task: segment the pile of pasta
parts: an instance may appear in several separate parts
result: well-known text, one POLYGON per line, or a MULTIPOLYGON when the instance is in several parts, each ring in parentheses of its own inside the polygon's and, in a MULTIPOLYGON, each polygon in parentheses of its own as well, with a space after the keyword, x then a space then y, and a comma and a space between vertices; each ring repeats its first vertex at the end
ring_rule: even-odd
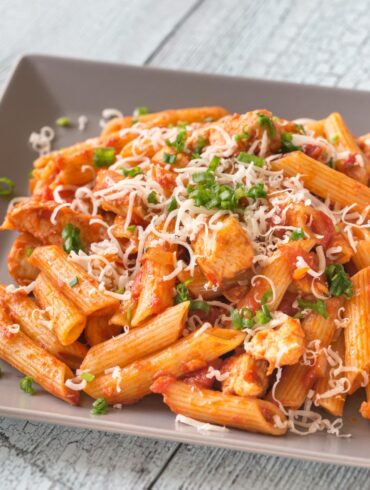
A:
POLYGON ((142 108, 132 116, 112 118, 98 137, 47 154, 42 147, 30 179, 31 196, 11 201, 2 229, 19 231, 8 256, 9 271, 18 285, 0 286, 0 357, 27 376, 26 391, 32 393, 32 380, 67 403, 78 404, 82 391, 95 398, 93 414, 105 413, 110 405, 119 409, 153 393, 162 394, 164 403, 184 421, 202 428, 219 429, 223 426, 280 436, 288 431, 303 435, 323 430, 340 436, 345 399, 362 387, 368 396, 359 409, 363 417, 370 418, 370 221, 370 134, 355 139, 337 112, 321 120, 304 119, 289 121, 264 110, 230 114, 222 107, 202 107, 149 113, 142 108))

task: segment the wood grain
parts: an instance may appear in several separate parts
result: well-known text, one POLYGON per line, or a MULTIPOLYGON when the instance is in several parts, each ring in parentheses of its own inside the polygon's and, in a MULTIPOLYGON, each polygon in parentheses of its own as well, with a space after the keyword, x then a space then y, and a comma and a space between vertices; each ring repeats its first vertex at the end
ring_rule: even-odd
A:
MULTIPOLYGON (((256 2, 245 0, 183 0, 176 2, 169 0, 55 0, 52 4, 47 0, 0 0, 0 88, 17 56, 26 52, 37 52, 213 72, 349 87, 370 88, 370 60, 369 23, 370 0, 333 0, 327 3, 320 0, 267 0, 256 2)), ((219 449, 193 446, 70 428, 0 418, 0 489, 117 489, 225 489, 284 490, 307 489, 370 489, 370 470, 306 462, 219 449)))

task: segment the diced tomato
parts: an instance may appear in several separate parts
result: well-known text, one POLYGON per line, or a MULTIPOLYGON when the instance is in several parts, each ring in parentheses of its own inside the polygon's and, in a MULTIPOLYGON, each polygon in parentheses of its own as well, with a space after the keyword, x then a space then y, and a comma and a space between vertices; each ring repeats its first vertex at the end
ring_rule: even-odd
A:
POLYGON ((304 145, 303 149, 305 154, 308 156, 317 160, 319 160, 321 155, 322 155, 323 149, 322 147, 318 145, 308 144, 306 145, 304 145))

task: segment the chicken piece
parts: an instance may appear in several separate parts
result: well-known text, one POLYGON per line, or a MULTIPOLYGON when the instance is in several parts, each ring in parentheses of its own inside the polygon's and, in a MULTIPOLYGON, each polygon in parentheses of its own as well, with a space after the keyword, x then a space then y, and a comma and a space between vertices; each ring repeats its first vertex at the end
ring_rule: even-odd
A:
POLYGON ((297 363, 305 350, 305 335, 299 321, 287 316, 281 326, 274 328, 267 328, 256 333, 247 346, 247 351, 253 355, 257 359, 263 359, 269 362, 269 368, 267 374, 271 374, 274 368, 286 365, 292 365, 297 363))
MULTIPOLYGON (((99 191, 102 191, 127 178, 112 170, 106 169, 101 169, 98 173, 94 190, 98 197, 102 199, 101 207, 107 211, 111 211, 120 216, 126 217, 129 203, 129 192, 122 197, 118 197, 113 199, 109 199, 109 194, 99 195, 99 191)), ((131 219, 131 223, 137 225, 145 225, 146 223, 145 219, 146 211, 140 198, 136 195, 134 202, 131 219)), ((115 189, 114 193, 118 191, 120 189, 115 189)))
POLYGON ((248 397, 260 397, 264 395, 268 387, 267 362, 263 360, 256 360, 250 353, 244 353, 239 355, 235 355, 225 360, 222 367, 221 371, 223 375, 229 373, 228 377, 222 381, 222 390, 225 394, 229 394, 248 397))
POLYGON ((82 243, 84 245, 103 240, 106 234, 105 227, 97 223, 90 224, 91 216, 75 211, 68 207, 63 207, 59 209, 55 217, 56 225, 51 222, 52 215, 59 204, 52 201, 42 202, 30 199, 15 206, 9 211, 1 227, 2 230, 16 230, 30 234, 37 239, 41 241, 43 245, 63 245, 62 234, 63 229, 67 224, 71 224, 79 229, 82 243))
POLYGON ((218 230, 210 231, 206 234, 204 230, 200 231, 197 237, 193 243, 193 248, 196 255, 199 266, 206 277, 212 284, 221 286, 226 282, 236 278, 246 272, 252 266, 253 253, 253 249, 246 232, 235 217, 230 216, 223 220, 222 225, 218 230))
POLYGON ((23 233, 17 237, 13 243, 8 256, 8 271, 19 285, 26 286, 36 279, 36 278, 40 270, 28 263, 28 257, 31 255, 34 248, 41 245, 41 242, 28 233, 23 233))

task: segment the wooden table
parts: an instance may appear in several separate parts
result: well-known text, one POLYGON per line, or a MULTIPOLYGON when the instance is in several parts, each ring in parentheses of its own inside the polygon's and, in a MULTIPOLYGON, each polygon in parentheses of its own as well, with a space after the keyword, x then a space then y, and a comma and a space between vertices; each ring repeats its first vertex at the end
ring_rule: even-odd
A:
MULTIPOLYGON (((370 1, 329 0, 263 0, 130 0, 0 0, 0 88, 17 56, 22 53, 36 52, 175 68, 268 78, 327 85, 370 89, 370 1)), ((269 489, 370 489, 370 470, 304 462, 273 457, 109 434, 0 418, 0 490, 35 488, 39 490, 66 488, 113 489, 149 488, 162 489, 269 489)))

